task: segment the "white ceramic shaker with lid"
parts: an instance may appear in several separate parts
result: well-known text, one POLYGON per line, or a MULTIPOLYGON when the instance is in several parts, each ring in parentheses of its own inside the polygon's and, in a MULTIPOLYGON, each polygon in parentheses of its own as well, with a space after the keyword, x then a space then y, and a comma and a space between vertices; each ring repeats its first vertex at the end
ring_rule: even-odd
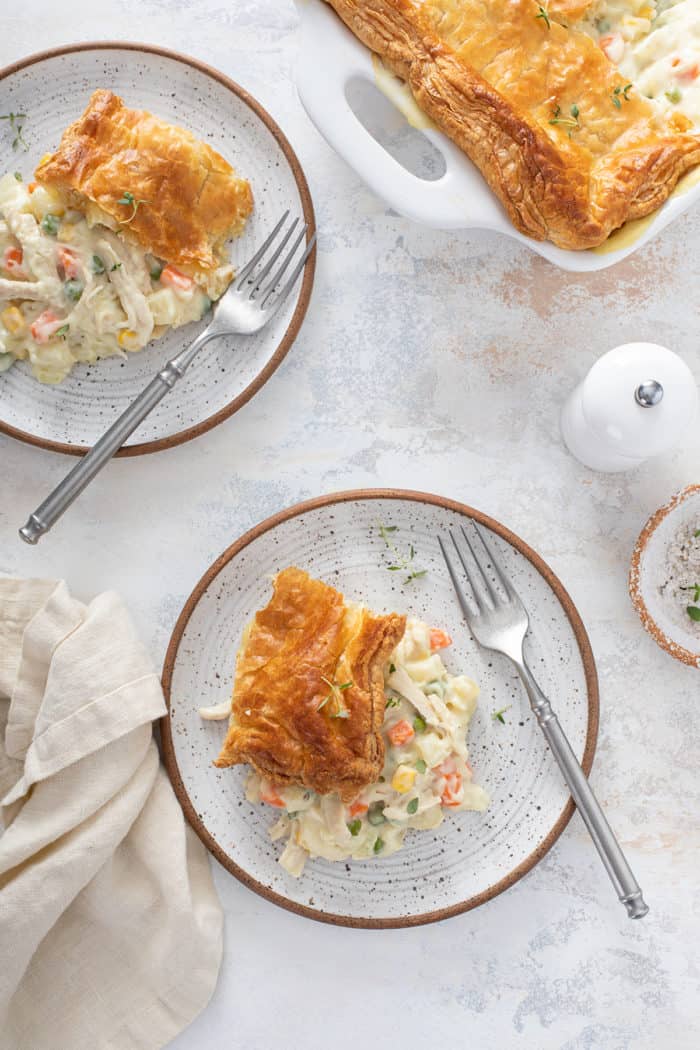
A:
POLYGON ((637 342, 621 345, 600 357, 566 402, 561 413, 561 432, 566 444, 573 455, 591 469, 604 472, 620 472, 635 468, 647 459, 670 450, 696 420, 698 408, 698 387, 692 372, 677 354, 657 344, 637 342))

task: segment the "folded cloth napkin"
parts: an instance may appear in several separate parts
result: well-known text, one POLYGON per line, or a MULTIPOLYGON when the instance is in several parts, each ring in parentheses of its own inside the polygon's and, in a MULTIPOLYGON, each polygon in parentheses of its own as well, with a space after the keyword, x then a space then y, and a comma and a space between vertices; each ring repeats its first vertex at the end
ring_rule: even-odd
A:
POLYGON ((166 1045, 205 1007, 215 987, 222 954, 222 915, 204 848, 187 825, 157 755, 150 722, 166 712, 160 682, 118 596, 106 592, 86 606, 72 598, 64 582, 0 580, 0 812, 5 829, 0 836, 0 1047, 5 1050, 149 1050, 166 1045))

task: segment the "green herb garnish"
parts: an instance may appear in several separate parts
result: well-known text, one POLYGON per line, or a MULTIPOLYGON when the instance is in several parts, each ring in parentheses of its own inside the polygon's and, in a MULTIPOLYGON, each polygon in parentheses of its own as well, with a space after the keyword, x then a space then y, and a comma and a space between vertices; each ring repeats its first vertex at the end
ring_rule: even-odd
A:
POLYGON ((691 620, 695 622, 700 622, 700 607, 696 606, 687 606, 687 613, 691 620))
POLYGON ((98 255, 94 254, 92 257, 92 272, 97 275, 104 274, 105 270, 105 266, 103 260, 98 255))
POLYGON ((551 24, 548 9, 548 3, 546 4, 540 4, 538 8, 538 14, 535 16, 536 20, 540 19, 544 21, 548 30, 551 29, 551 24))
POLYGON ((157 281, 160 277, 164 268, 164 264, 159 260, 155 259, 151 266, 149 271, 151 279, 157 281))
POLYGON ((512 705, 507 706, 497 711, 492 713, 492 719, 501 723, 502 724, 506 724, 504 716, 505 712, 509 710, 512 705))
POLYGON ((384 842, 379 836, 375 841, 373 848, 373 852, 376 854, 380 853, 384 847, 384 842))
POLYGON ((120 224, 129 224, 135 217, 140 205, 152 203, 148 200, 135 198, 134 194, 129 191, 124 191, 123 195, 116 203, 120 205, 131 207, 132 211, 126 220, 120 220, 120 224))
POLYGON ((669 91, 665 91, 665 97, 673 104, 677 104, 681 101, 682 97, 682 93, 678 87, 675 87, 669 91))
POLYGON ((69 324, 65 324, 56 330, 55 334, 60 337, 65 339, 69 330, 69 324))
POLYGON ((294 819, 298 816, 301 811, 289 811, 291 812, 287 812, 287 817, 290 819, 294 819))
POLYGON ((615 88, 611 97, 614 105, 619 109, 621 109, 621 100, 623 99, 626 101, 630 100, 628 94, 633 86, 630 82, 624 86, 619 85, 615 88))
POLYGON ((121 262, 117 262, 112 265, 110 269, 110 272, 114 272, 122 267, 122 263, 121 262))
POLYGON ((693 602, 700 602, 700 584, 695 584, 690 586, 679 588, 682 590, 693 591, 693 602))
POLYGON ((700 536, 700 529, 697 529, 694 533, 694 538, 699 538, 700 536))
POLYGON ((424 718, 420 715, 416 715, 416 716, 413 720, 413 728, 416 733, 421 733, 425 731, 427 727, 427 724, 424 718))
POLYGON ((59 218, 51 213, 47 213, 42 220, 41 225, 42 229, 50 236, 57 236, 59 227, 59 218))
POLYGON ((418 808, 419 801, 418 798, 414 798, 407 804, 407 813, 411 815, 415 814, 418 808))
POLYGON ((577 104, 573 104, 570 108, 570 117, 562 116, 561 106, 557 105, 554 110, 552 117, 549 121, 549 125, 561 125, 568 128, 568 137, 571 138, 574 131, 579 130, 581 126, 579 121, 580 111, 577 104))
POLYGON ((16 171, 14 173, 14 177, 18 182, 22 182, 22 176, 20 172, 16 171))
POLYGON ((352 821, 347 824, 348 829, 353 837, 356 837, 359 833, 362 826, 362 822, 359 818, 352 821))
POLYGON ((400 706, 401 700, 399 697, 392 696, 386 698, 385 708, 391 708, 400 706))
POLYGON ((15 113, 11 112, 4 115, 0 115, 0 120, 5 120, 9 122, 10 128, 14 135, 12 143, 12 149, 17 150, 20 145, 26 150, 28 150, 28 145, 23 137, 23 129, 24 125, 19 122, 26 119, 26 114, 22 113, 15 113))
POLYGON ((398 531, 398 526, 386 526, 379 523, 379 532, 387 548, 392 552, 396 560, 391 564, 387 566, 388 571, 395 572, 408 572, 404 580, 404 584, 408 584, 414 580, 422 577, 427 574, 427 570, 417 570, 413 569, 412 565, 415 555, 415 549, 412 544, 409 547, 408 555, 403 555, 396 546, 389 538, 389 534, 398 531))
POLYGON ((427 766, 425 762, 421 757, 415 763, 415 767, 419 774, 425 774, 426 770, 427 770, 427 766))
POLYGON ((389 669, 389 673, 392 674, 396 672, 396 668, 394 664, 390 662, 389 669))
POLYGON ((334 710, 331 714, 330 718, 341 718, 345 719, 349 717, 349 712, 340 701, 340 692, 348 689, 353 685, 352 681, 341 683, 336 683, 321 674, 321 680, 328 686, 330 691, 317 707, 317 711, 322 710, 331 699, 334 703, 334 710))

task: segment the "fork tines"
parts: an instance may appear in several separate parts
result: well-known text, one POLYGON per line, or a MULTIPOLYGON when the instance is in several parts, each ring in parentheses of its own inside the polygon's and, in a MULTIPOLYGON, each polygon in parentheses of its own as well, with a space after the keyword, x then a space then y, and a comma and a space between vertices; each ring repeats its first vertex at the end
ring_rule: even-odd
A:
POLYGON ((282 280, 307 235, 309 227, 308 222, 302 225, 279 266, 263 288, 263 283, 286 247, 299 224, 299 218, 295 218, 285 229, 290 212, 287 210, 262 245, 236 277, 234 286, 239 293, 249 292, 248 299, 257 301, 261 310, 276 309, 284 300, 292 289, 314 248, 316 241, 316 232, 312 234, 283 286, 279 287, 282 280), (274 245, 283 230, 282 236, 269 258, 265 259, 270 248, 274 245))
POLYGON ((458 568, 442 537, 438 535, 438 541, 454 587, 465 615, 469 617, 482 614, 489 609, 495 609, 515 599, 516 595, 503 569, 490 546, 480 525, 471 519, 469 525, 472 539, 464 526, 449 531, 449 536, 468 582, 471 594, 467 594, 458 568))

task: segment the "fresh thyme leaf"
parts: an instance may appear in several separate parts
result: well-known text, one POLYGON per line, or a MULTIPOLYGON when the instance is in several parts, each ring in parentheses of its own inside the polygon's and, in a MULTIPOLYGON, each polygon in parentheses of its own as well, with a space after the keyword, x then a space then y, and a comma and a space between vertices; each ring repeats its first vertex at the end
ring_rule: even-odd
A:
POLYGON ((384 539, 385 534, 390 534, 398 531, 398 526, 386 526, 380 523, 380 533, 384 539))
POLYGON ((543 20, 548 30, 552 29, 548 10, 547 6, 541 4, 538 8, 538 13, 535 17, 536 20, 539 19, 543 20))
POLYGON ((133 208, 132 209, 131 214, 124 220, 120 220, 120 224, 129 224, 135 217, 140 205, 152 203, 148 200, 144 199, 136 199, 134 195, 131 191, 124 191, 122 196, 117 202, 117 204, 133 208))
POLYGON ((413 572, 408 576, 407 576, 404 582, 409 583, 416 579, 422 578, 427 574, 427 570, 421 570, 413 572))
POLYGON ((396 668, 394 664, 390 662, 389 669, 389 673, 392 674, 396 672, 396 668))
POLYGON ((687 611, 688 615, 692 621, 700 623, 700 607, 696 606, 688 606, 687 611))
POLYGON ((632 89, 633 85, 632 83, 629 83, 623 87, 623 96, 627 101, 628 99, 628 94, 631 89, 632 89))
POLYGON ((385 708, 392 708, 400 706, 401 701, 400 698, 393 696, 386 698, 385 708))
POLYGON ((349 681, 347 682, 339 685, 336 687, 340 690, 345 690, 349 688, 353 685, 353 681, 349 681))
POLYGON ((14 177, 18 182, 22 182, 22 176, 20 172, 16 171, 14 173, 14 177))
POLYGON ((409 583, 414 579, 418 578, 426 574, 428 570, 421 570, 414 572, 410 572, 410 568, 416 553, 413 543, 409 544, 408 554, 403 554, 388 537, 389 533, 397 530, 398 526, 386 526, 380 523, 379 528, 380 534, 387 548, 391 552, 395 559, 392 563, 386 566, 387 570, 393 572, 403 571, 409 573, 403 583, 409 583))
POLYGON ((693 602, 700 602, 700 584, 694 584, 692 585, 679 588, 686 591, 693 591, 693 602))
POLYGON ((332 694, 330 692, 325 698, 325 699, 321 701, 317 708, 317 711, 321 711, 329 701, 331 698, 332 694))
POLYGON ((388 571, 400 571, 403 567, 399 565, 390 565, 388 566, 387 567, 388 571))
POLYGON ((10 129, 15 134, 12 143, 12 149, 17 150, 20 145, 26 150, 29 148, 23 136, 23 131, 24 125, 19 122, 27 119, 26 113, 15 113, 11 112, 0 116, 0 120, 5 120, 9 122, 10 129))
POLYGON ((700 528, 694 532, 694 538, 699 538, 700 536, 700 528))
POLYGON ((409 560, 413 560, 413 559, 415 555, 415 549, 413 545, 410 545, 409 554, 409 560))
POLYGON ((105 270, 105 266, 103 261, 100 256, 94 254, 92 257, 92 270, 95 275, 104 274, 105 270))
POLYGON ((356 837, 359 833, 361 829, 362 825, 362 821, 359 819, 355 819, 347 824, 348 829, 353 837, 356 837))
POLYGON ((65 324, 58 329, 57 329, 55 334, 60 337, 65 339, 66 336, 69 330, 69 324, 65 324))
POLYGON ((612 97, 612 101, 617 109, 621 109, 621 103, 620 99, 617 94, 619 91, 619 89, 616 89, 616 93, 612 97))
POLYGON ((352 680, 341 684, 332 681, 321 673, 320 678, 329 688, 329 693, 319 705, 316 710, 320 711, 330 700, 334 700, 335 709, 330 716, 332 718, 340 718, 345 719, 349 718, 350 712, 340 703, 339 692, 347 689, 353 685, 352 680))
POLYGON ((506 711, 510 710, 511 705, 507 706, 497 711, 492 713, 492 719, 501 723, 502 724, 506 724, 505 718, 503 717, 506 711))
POLYGON ((113 272, 121 268, 122 264, 121 262, 117 262, 110 268, 110 272, 113 272))
POLYGON ((415 765, 416 770, 421 774, 425 774, 427 767, 426 762, 420 758, 416 760, 415 765))
POLYGON ((419 801, 417 797, 410 800, 407 806, 407 813, 411 815, 415 814, 418 808, 419 801))
POLYGON ((561 125, 568 128, 568 137, 572 138, 573 131, 581 129, 579 120, 580 112, 578 104, 573 104, 570 108, 570 117, 562 116, 561 108, 558 104, 555 108, 549 121, 549 125, 561 125))
POLYGON ((289 819, 293 819, 297 817, 299 815, 300 811, 290 811, 292 812, 287 812, 287 816, 289 819))

